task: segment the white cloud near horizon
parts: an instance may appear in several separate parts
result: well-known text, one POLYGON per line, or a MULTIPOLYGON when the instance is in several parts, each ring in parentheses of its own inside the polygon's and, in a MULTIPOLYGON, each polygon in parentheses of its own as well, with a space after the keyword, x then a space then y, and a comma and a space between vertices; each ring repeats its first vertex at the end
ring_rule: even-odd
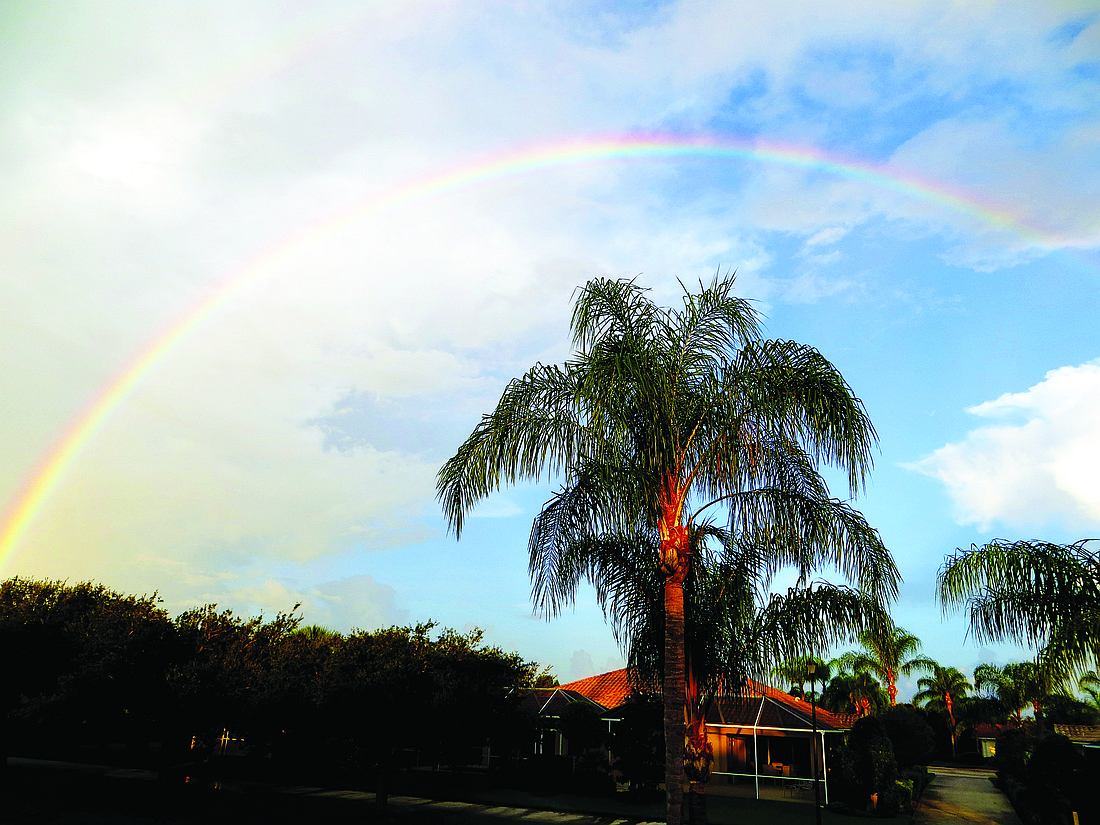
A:
POLYGON ((1040 529, 1053 524, 1069 530, 1095 530, 1100 524, 1100 415, 1100 359, 1077 366, 1050 370, 1042 381, 1023 392, 1006 394, 968 409, 969 413, 992 422, 969 432, 964 440, 945 445, 909 467, 943 483, 954 504, 955 516, 960 524, 972 524, 987 532, 995 523, 1018 530, 1040 529))

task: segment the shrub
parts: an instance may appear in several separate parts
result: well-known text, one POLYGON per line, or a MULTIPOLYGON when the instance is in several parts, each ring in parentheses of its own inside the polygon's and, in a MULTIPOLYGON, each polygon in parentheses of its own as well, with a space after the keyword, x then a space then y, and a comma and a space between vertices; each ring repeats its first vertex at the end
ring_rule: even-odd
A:
POLYGON ((910 779, 898 779, 895 784, 897 797, 897 804, 899 811, 907 811, 911 809, 911 804, 914 797, 914 782, 910 779))
POLYGON ((664 778, 665 748, 663 734, 663 708, 658 697, 646 694, 632 694, 620 709, 620 722, 615 726, 611 748, 615 757, 614 768, 620 773, 622 780, 629 783, 632 791, 642 795, 653 794, 663 799, 657 788, 664 778))
POLYGON ((931 780, 933 775, 929 773, 926 767, 922 766, 912 766, 899 773, 900 780, 910 782, 912 790, 912 798, 919 798, 931 780))
POLYGON ((1027 785, 1032 798, 1031 802, 1036 812, 1046 821, 1054 821, 1056 817, 1065 815, 1080 805, 1073 804, 1079 796, 1083 801, 1085 794, 1085 760, 1066 736, 1052 734, 1038 741, 1028 762, 1026 773, 1027 785))
POLYGON ((1026 769, 1027 757, 1027 737, 1025 731, 1019 728, 1004 731, 997 741, 994 762, 999 777, 1002 781, 1010 777, 1019 782, 1023 782, 1026 769))
POLYGON ((898 812, 899 798, 897 768, 891 742, 878 719, 874 717, 864 717, 856 722, 848 736, 846 744, 840 751, 840 771, 842 778, 841 794, 846 804, 858 810, 866 809, 873 797, 878 799, 874 809, 880 816, 893 816, 898 812))
POLYGON ((934 732, 925 720, 923 712, 908 704, 902 704, 887 709, 877 714, 886 735, 890 739, 898 769, 904 769, 914 765, 926 765, 932 752, 934 743, 934 732))

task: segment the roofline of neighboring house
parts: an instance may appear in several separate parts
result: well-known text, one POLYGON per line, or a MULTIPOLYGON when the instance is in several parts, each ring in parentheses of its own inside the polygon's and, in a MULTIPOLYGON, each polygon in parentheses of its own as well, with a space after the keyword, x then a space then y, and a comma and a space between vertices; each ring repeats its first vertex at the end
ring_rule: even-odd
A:
MULTIPOLYGON (((715 698, 746 698, 765 697, 774 704, 795 715, 808 725, 813 725, 814 706, 802 699, 794 697, 778 689, 751 679, 747 681, 746 689, 739 694, 724 694, 715 698)), ((603 693, 607 682, 621 682, 622 676, 627 670, 621 669, 560 685, 556 689, 580 694, 609 714, 622 705, 630 693, 623 693, 616 704, 610 707, 586 695, 585 689, 603 693)), ((819 726, 824 725, 832 731, 845 731, 850 729, 854 720, 847 715, 834 714, 817 706, 816 711, 819 726)))

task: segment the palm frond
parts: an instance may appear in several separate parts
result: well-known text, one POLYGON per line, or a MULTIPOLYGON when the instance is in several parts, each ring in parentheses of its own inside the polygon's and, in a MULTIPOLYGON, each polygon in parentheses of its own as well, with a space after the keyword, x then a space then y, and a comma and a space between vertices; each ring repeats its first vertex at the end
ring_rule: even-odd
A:
POLYGON ((996 540, 982 546, 972 545, 969 550, 960 550, 946 559, 938 574, 938 595, 944 610, 964 604, 969 615, 971 631, 979 642, 1009 640, 1044 648, 1048 657, 1062 661, 1071 669, 1081 670, 1100 661, 1100 554, 1089 549, 1090 538, 1063 545, 1037 540, 1012 542, 996 540))

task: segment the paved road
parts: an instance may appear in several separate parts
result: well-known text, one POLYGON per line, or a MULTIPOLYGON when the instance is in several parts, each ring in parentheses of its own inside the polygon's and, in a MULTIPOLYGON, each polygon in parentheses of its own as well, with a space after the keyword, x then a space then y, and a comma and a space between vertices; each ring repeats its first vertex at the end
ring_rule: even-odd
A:
POLYGON ((992 771, 934 767, 936 777, 925 790, 912 825, 948 825, 954 823, 967 823, 971 825, 1020 825, 1020 821, 1005 795, 990 782, 992 771))

